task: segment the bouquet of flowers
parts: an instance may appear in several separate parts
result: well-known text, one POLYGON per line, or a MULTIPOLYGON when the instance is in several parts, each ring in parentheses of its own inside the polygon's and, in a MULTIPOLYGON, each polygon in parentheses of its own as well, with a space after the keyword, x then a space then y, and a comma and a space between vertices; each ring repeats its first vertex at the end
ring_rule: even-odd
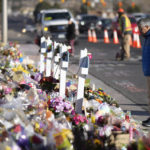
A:
POLYGON ((82 127, 88 123, 88 121, 86 117, 78 114, 74 115, 74 117, 72 119, 72 124, 77 127, 82 127))
POLYGON ((49 109, 57 116, 60 114, 66 114, 64 115, 70 114, 71 114, 71 113, 73 110, 73 108, 70 102, 64 100, 60 97, 56 97, 56 98, 49 100, 48 105, 49 105, 49 109))

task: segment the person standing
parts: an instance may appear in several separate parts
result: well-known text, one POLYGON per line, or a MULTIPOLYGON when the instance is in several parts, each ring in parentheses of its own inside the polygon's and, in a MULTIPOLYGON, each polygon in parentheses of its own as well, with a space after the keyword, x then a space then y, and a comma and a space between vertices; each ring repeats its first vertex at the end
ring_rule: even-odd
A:
POLYGON ((75 36, 75 25, 72 18, 71 17, 68 21, 68 25, 66 34, 66 38, 69 45, 71 46, 72 51, 71 55, 72 54, 73 57, 74 55, 75 47, 74 49, 75 38, 76 34, 75 36))
MULTIPOLYGON (((141 19, 138 23, 139 29, 141 33, 144 37, 145 40, 143 45, 142 48, 142 65, 144 76, 146 76, 147 80, 148 90, 148 109, 150 114, 150 19, 148 18, 143 18, 145 19, 141 19)), ((144 126, 150 127, 150 115, 147 120, 143 121, 142 124, 144 126)))
POLYGON ((124 9, 120 8, 119 8, 118 12, 119 18, 119 25, 121 33, 122 40, 121 45, 121 51, 118 57, 117 55, 116 58, 118 60, 128 60, 130 57, 130 43, 132 31, 131 23, 130 20, 126 14, 125 15, 124 9))

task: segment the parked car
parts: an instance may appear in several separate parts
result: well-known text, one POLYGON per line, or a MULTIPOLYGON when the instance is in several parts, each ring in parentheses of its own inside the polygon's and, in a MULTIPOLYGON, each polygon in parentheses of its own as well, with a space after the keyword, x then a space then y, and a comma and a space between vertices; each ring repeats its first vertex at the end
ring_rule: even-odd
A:
POLYGON ((98 30, 97 25, 97 24, 99 20, 98 16, 94 15, 84 14, 85 15, 81 15, 78 17, 79 27, 79 32, 82 33, 89 31, 87 30, 90 29, 94 29, 98 30))
MULTIPOLYGON (((114 29, 117 30, 118 36, 122 35, 121 34, 120 28, 119 25, 118 17, 114 19, 112 23, 112 27, 114 31, 114 29)), ((132 32, 133 33, 134 33, 136 28, 138 28, 138 26, 136 20, 133 16, 128 16, 131 22, 132 32)))

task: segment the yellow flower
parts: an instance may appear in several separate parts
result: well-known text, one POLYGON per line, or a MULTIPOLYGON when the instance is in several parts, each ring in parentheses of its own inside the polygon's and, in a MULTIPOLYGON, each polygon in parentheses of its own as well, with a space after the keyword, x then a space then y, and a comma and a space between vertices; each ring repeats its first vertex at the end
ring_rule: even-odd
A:
POLYGON ((99 92, 99 95, 101 96, 105 95, 101 92, 99 92))
POLYGON ((7 146, 6 145, 5 150, 12 150, 11 147, 7 146))
POLYGON ((94 142, 94 144, 96 144, 100 145, 101 143, 102 142, 98 139, 95 139, 94 142))
POLYGON ((72 130, 66 129, 62 129, 62 131, 58 133, 52 135, 55 137, 61 135, 64 139, 68 137, 69 139, 73 139, 73 135, 71 131, 72 130))
POLYGON ((17 68, 12 68, 12 71, 16 72, 17 70, 17 68))
POLYGON ((91 121, 94 125, 95 121, 95 116, 91 116, 91 121))
POLYGON ((23 70, 24 73, 28 74, 30 73, 26 70, 23 70))
POLYGON ((63 135, 69 138, 69 139, 73 139, 74 138, 72 133, 71 130, 67 129, 62 129, 62 135, 63 135))
POLYGON ((39 129, 40 128, 40 124, 39 123, 35 123, 35 129, 39 129))
POLYGON ((21 52, 20 55, 21 58, 23 56, 21 52))
POLYGON ((29 64, 27 65, 28 69, 32 69, 33 67, 33 65, 29 64))
POLYGON ((50 99, 51 98, 50 95, 47 95, 47 98, 50 99))

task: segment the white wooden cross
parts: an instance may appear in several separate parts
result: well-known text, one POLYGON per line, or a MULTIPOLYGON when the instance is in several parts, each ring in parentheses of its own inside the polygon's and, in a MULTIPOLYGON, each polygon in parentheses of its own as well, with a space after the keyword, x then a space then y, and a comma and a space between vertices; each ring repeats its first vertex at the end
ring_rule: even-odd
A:
POLYGON ((80 61, 79 65, 80 69, 80 74, 78 80, 77 96, 77 99, 75 103, 75 109, 76 113, 77 113, 81 114, 82 112, 82 106, 84 95, 84 91, 85 79, 88 74, 89 64, 89 57, 87 55, 87 49, 83 49, 85 50, 81 50, 80 55, 80 61))
MULTIPOLYGON (((59 53, 54 57, 53 70, 53 76, 55 79, 59 79, 60 70, 59 61, 60 57, 60 53, 59 53)), ((56 48, 59 46, 57 45, 61 46, 61 44, 56 42, 54 42, 54 51, 56 51, 56 48)))
POLYGON ((47 49, 50 51, 47 52, 46 65, 46 77, 52 76, 51 75, 52 64, 53 50, 53 44, 49 37, 48 36, 47 43, 47 49), (49 49, 49 47, 50 47, 50 48, 49 49))
POLYGON ((69 52, 67 50, 67 46, 66 45, 62 45, 61 52, 61 62, 60 77, 60 82, 59 93, 61 97, 65 98, 66 84, 66 79, 67 71, 69 60, 69 52))
POLYGON ((44 61, 45 57, 44 55, 46 52, 47 45, 45 37, 43 37, 45 36, 41 37, 41 48, 40 61, 40 73, 43 73, 45 69, 45 65, 44 61))

